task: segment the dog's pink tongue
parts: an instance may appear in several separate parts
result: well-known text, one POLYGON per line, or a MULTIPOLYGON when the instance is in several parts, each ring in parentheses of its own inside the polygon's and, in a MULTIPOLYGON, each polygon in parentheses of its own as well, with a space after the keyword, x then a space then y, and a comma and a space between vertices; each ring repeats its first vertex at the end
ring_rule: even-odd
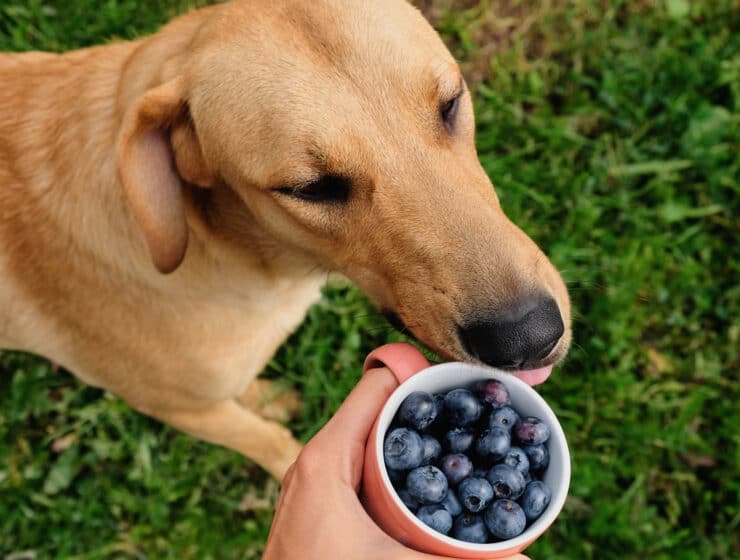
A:
POLYGON ((514 374, 520 379, 531 386, 537 385, 545 382, 552 372, 553 366, 549 364, 549 366, 534 370, 514 372, 514 374))

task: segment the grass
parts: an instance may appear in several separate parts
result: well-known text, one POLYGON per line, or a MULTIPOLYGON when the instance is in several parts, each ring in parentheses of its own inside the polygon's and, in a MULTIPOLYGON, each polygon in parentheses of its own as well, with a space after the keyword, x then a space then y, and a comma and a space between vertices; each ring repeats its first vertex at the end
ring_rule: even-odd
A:
MULTIPOLYGON (((479 0, 451 10, 434 1, 434 21, 474 82, 480 156, 508 214, 543 246, 569 282, 576 318, 575 345, 566 363, 541 390, 561 418, 573 452, 574 472, 569 500, 557 523, 528 552, 535 559, 731 559, 740 556, 740 424, 738 377, 740 369, 740 186, 740 40, 737 1, 662 1, 492 2, 479 0), (500 48, 485 50, 494 38, 500 48)), ((259 558, 278 488, 261 471, 233 453, 194 440, 135 413, 115 397, 84 386, 37 357, 9 352, 0 354, 0 555, 17 558, 259 558)), ((333 284, 268 368, 267 374, 285 379, 302 390, 307 410, 292 427, 305 440, 323 425, 356 381, 365 352, 393 338, 361 293, 349 286, 333 284)), ((181 1, 68 0, 64 3, 8 0, 0 4, 0 48, 4 50, 65 49, 148 33, 188 5, 181 1)))

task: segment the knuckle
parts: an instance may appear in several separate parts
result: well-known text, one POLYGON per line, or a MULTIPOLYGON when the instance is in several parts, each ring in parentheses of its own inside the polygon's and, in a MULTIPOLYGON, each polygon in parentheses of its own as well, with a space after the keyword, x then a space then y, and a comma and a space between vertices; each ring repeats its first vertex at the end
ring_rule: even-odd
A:
POLYGON ((325 459, 320 451, 315 446, 308 444, 301 452, 297 460, 291 468, 295 470, 295 476, 299 478, 315 478, 317 474, 320 474, 325 466, 325 459))
POLYGON ((282 485, 283 487, 287 487, 291 482, 294 477, 295 473, 296 464, 294 461, 287 470, 283 478, 282 485))

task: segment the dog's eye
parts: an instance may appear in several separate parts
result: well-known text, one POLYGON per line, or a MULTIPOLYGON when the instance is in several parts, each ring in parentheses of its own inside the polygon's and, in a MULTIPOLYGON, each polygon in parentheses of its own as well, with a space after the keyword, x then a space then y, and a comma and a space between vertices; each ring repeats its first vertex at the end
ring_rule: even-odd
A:
POLYGON ((343 177, 335 175, 324 175, 316 181, 297 187, 287 187, 276 189, 279 193, 293 197, 304 201, 320 203, 340 203, 345 202, 349 199, 350 193, 350 181, 343 177))
POLYGON ((462 92, 440 106, 440 115, 444 124, 448 131, 451 131, 454 126, 455 119, 457 114, 460 99, 462 92))

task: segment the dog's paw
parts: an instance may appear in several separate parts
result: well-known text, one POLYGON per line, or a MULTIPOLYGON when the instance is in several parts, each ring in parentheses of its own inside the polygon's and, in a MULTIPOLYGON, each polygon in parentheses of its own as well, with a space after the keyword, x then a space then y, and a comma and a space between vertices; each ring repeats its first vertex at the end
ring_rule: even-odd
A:
POLYGON ((278 422, 285 423, 296 417, 302 411, 302 400, 299 392, 267 379, 256 379, 249 385, 247 389, 238 399, 242 405, 257 413, 264 418, 278 422))

